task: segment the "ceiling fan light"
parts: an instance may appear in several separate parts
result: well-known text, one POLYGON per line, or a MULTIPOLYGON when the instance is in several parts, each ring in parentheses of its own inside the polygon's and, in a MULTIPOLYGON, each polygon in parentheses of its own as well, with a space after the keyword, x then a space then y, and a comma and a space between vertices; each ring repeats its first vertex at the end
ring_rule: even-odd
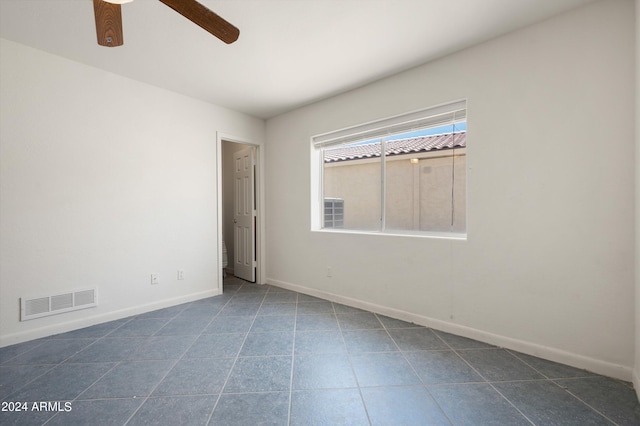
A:
POLYGON ((114 4, 123 4, 132 2, 134 0, 103 0, 103 1, 114 4))

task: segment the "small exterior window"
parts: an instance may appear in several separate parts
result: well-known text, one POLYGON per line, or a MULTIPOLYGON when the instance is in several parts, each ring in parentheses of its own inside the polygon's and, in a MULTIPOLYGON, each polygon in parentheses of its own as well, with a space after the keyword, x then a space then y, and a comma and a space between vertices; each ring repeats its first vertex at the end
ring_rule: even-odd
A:
POLYGON ((324 228, 344 228, 344 200, 337 198, 324 198, 324 228))
POLYGON ((467 145, 466 100, 428 109, 318 136, 312 139, 315 161, 319 160, 320 165, 311 180, 318 182, 318 197, 323 203, 317 207, 321 212, 319 228, 400 234, 446 234, 454 236, 466 236, 466 151, 467 145), (345 204, 349 205, 349 211, 345 212, 345 204))

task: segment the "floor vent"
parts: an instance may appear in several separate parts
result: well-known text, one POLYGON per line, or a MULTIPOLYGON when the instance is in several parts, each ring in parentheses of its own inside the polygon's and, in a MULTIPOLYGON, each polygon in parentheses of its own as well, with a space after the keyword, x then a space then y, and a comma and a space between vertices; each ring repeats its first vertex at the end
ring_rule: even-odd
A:
POLYGON ((64 293, 53 295, 27 299, 21 297, 21 321, 22 321, 83 309, 97 306, 97 289, 94 288, 64 293))

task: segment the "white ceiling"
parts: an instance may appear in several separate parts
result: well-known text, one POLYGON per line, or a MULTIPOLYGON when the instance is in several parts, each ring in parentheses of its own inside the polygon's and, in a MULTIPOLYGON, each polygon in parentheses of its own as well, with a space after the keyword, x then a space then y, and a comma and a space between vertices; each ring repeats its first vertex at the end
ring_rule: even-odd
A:
POLYGON ((97 46, 92 0, 0 0, 0 36, 30 46, 128 77, 262 118, 268 118, 298 107, 365 84, 593 1, 589 0, 200 0, 203 4, 240 28, 240 38, 228 46, 156 0, 137 0, 122 7, 125 46, 110 48, 97 46))

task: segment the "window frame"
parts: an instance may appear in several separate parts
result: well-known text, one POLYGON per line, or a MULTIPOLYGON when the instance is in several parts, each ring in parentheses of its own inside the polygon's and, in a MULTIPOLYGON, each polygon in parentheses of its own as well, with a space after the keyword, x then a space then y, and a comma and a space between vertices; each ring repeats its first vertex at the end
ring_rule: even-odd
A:
MULTIPOLYGON (((316 135, 311 137, 311 231, 320 232, 381 235, 436 238, 460 240, 466 240, 468 231, 468 221, 464 232, 442 231, 396 230, 388 230, 385 226, 385 218, 386 178, 385 174, 386 164, 385 146, 387 137, 416 130, 432 128, 448 124, 467 122, 467 99, 461 99, 456 101, 385 118, 316 135), (325 148, 353 143, 376 138, 381 139, 381 182, 382 186, 381 199, 381 222, 378 230, 363 230, 344 228, 324 228, 324 159, 323 152, 325 148)), ((465 175, 465 198, 467 198, 467 179, 465 175)))

